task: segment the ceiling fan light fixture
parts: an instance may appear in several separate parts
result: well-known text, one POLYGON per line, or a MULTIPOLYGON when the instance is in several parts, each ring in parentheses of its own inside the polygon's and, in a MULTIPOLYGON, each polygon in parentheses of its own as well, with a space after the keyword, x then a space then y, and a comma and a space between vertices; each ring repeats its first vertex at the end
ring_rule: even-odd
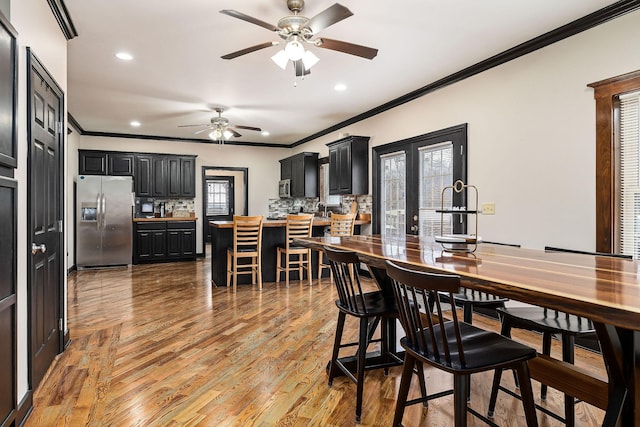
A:
POLYGON ((310 70, 313 66, 319 62, 319 58, 312 52, 308 50, 304 53, 304 54, 302 58, 303 63, 306 70, 310 70))
POLYGON ((215 128, 208 134, 209 138, 215 141, 218 141, 222 139, 223 138, 223 134, 221 129, 219 128, 215 128))
POLYGON ((225 140, 229 140, 232 136, 233 138, 233 134, 229 129, 225 129, 222 133, 224 137, 225 140))
POLYGON ((292 36, 288 41, 284 49, 285 52, 290 60, 295 61, 302 59, 305 53, 304 47, 299 37, 297 36, 292 36))
POLYGON ((289 60, 289 58, 285 52, 284 50, 281 50, 271 57, 272 61, 282 69, 285 70, 287 64, 289 60))

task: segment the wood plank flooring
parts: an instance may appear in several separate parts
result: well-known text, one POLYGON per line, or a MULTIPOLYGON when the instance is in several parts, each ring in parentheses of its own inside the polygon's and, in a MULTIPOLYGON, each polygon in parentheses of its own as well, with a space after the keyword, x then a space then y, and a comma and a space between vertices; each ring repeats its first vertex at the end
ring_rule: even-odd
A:
MULTIPOLYGON (((195 262, 140 265, 125 269, 79 271, 69 277, 68 308, 71 345, 56 360, 34 395, 34 409, 25 426, 354 426, 355 385, 345 378, 337 378, 328 388, 325 367, 330 357, 337 313, 334 289, 328 279, 313 284, 292 281, 290 287, 265 282, 263 290, 242 284, 235 295, 227 288, 211 288, 209 260, 200 259, 195 262)), ((385 377, 382 372, 371 371, 366 374, 362 426, 391 426, 401 367, 396 367, 385 377)), ((417 405, 407 409, 404 418, 404 426, 449 426, 453 423, 452 396, 430 402, 428 411, 417 405)), ((495 422, 507 426, 525 425, 520 401, 500 393, 495 422)), ((485 413, 492 377, 487 374, 472 377, 472 406, 485 413)), ((578 426, 595 426, 602 422, 603 412, 581 402, 576 407, 578 426)), ((425 371, 430 393, 451 387, 450 376, 428 367, 425 371)), ((578 349, 575 363, 597 372, 604 373, 599 355, 578 349)), ((560 412, 563 397, 552 389, 545 405, 560 412)), ((476 315, 473 322, 487 328, 498 329, 498 322, 476 315)), ((538 347, 539 336, 517 333, 516 338, 538 347)), ((561 424, 538 412, 540 426, 553 426, 561 424)), ((355 339, 357 323, 347 320, 347 333, 355 339)), ((485 425, 469 415, 469 425, 485 425)), ((512 382, 511 375, 506 375, 504 383, 512 382)), ((540 388, 534 382, 534 392, 540 388)))

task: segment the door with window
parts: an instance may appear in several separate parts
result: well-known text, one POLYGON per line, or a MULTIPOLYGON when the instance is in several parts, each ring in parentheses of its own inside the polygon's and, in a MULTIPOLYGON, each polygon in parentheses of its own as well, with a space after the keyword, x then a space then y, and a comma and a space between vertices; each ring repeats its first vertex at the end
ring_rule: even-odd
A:
POLYGON ((210 241, 210 235, 208 227, 209 221, 222 221, 233 220, 235 203, 234 198, 234 176, 207 176, 205 183, 205 215, 206 219, 205 223, 207 226, 206 241, 210 241))
MULTIPOLYGON (((381 214, 374 217, 373 227, 376 233, 391 235, 400 235, 411 234, 423 236, 466 232, 466 222, 464 216, 457 214, 455 219, 450 215, 442 215, 436 211, 442 207, 442 189, 458 180, 466 181, 466 156, 467 126, 465 124, 373 148, 373 178, 375 211, 381 214)), ((450 192, 445 193, 444 207, 465 206, 464 193, 450 192)))

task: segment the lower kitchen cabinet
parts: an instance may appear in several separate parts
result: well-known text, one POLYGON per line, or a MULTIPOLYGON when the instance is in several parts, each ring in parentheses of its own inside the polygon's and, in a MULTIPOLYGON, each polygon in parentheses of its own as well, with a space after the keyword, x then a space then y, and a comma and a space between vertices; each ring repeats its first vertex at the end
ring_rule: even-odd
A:
POLYGON ((172 259, 191 258, 195 259, 195 221, 178 221, 176 222, 167 222, 167 256, 172 259))
POLYGON ((195 260, 196 256, 195 245, 195 221, 178 221, 173 220, 165 221, 136 222, 134 229, 134 249, 133 260, 134 264, 149 262, 158 262, 178 260, 195 260))

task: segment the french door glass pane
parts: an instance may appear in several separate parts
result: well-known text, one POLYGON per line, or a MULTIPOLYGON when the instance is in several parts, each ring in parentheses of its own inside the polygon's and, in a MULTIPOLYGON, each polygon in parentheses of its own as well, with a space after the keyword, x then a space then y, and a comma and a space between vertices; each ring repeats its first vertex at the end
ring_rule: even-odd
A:
POLYGON ((406 235, 406 155, 403 151, 386 155, 381 157, 381 174, 382 184, 381 205, 382 209, 381 222, 381 233, 391 235, 406 235))
MULTIPOLYGON (((446 142, 427 146, 419 148, 419 206, 418 210, 419 216, 419 230, 420 236, 434 236, 442 234, 451 234, 453 231, 452 216, 438 214, 435 209, 441 209, 443 203, 442 198, 442 188, 453 184, 453 142, 446 142), (441 225, 441 220, 445 221, 441 225)), ((445 192, 444 208, 452 208, 452 191, 445 192)))
POLYGON ((206 216, 229 215, 230 210, 229 201, 229 182, 225 180, 221 181, 209 180, 207 183, 207 205, 206 216))

